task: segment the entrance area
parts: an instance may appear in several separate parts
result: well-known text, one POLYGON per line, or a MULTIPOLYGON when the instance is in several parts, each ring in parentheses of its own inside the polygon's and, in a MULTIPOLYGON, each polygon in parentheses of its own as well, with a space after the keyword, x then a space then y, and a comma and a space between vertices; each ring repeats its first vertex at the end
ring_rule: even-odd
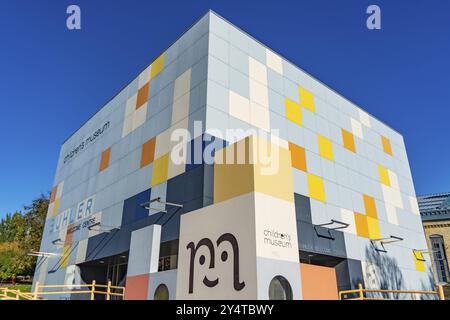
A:
MULTIPOLYGON (((94 279, 97 284, 107 284, 110 280, 112 286, 116 286, 125 287, 127 270, 128 252, 125 252, 121 254, 87 262, 83 263, 79 265, 81 278, 84 283, 91 283, 94 279)), ((104 295, 96 295, 95 299, 101 300, 104 299, 104 295)), ((115 299, 114 295, 111 299, 115 299)))
POLYGON ((338 300, 338 284, 337 273, 335 268, 346 259, 316 253, 300 251, 300 265, 302 284, 302 294, 304 300, 338 300))
POLYGON ((128 254, 124 254, 116 256, 109 258, 107 272, 107 281, 111 281, 113 286, 125 286, 126 282, 127 266, 128 258, 128 254))

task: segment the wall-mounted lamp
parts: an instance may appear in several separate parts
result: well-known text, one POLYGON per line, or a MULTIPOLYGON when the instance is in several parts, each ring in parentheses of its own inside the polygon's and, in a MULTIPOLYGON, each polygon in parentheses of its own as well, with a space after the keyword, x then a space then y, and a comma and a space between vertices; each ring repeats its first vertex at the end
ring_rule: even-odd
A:
POLYGON ((39 252, 32 251, 26 255, 32 256, 43 257, 54 257, 59 256, 59 254, 47 252, 39 252))
POLYGON ((119 230, 120 228, 115 226, 111 226, 103 225, 99 222, 98 222, 86 227, 91 231, 108 232, 108 233, 111 232, 116 229, 119 230), (99 227, 95 229, 94 229, 95 227, 99 227))
POLYGON ((315 231, 317 236, 323 238, 331 240, 335 240, 331 233, 331 230, 337 230, 344 229, 350 226, 349 225, 349 224, 337 220, 331 219, 330 222, 317 225, 313 225, 315 231), (321 227, 327 229, 327 235, 320 234, 320 232, 318 232, 317 227, 321 227))
POLYGON ((61 238, 60 238, 53 240, 51 243, 56 246, 63 246, 64 244, 64 243, 61 238))
POLYGON ((370 240, 372 245, 376 251, 386 253, 387 251, 384 245, 389 244, 396 242, 402 241, 404 240, 403 238, 391 235, 390 237, 386 238, 372 239, 370 240), (381 249, 376 246, 376 243, 380 243, 381 247, 381 249))
POLYGON ((144 208, 147 210, 153 210, 157 212, 167 213, 167 210, 165 210, 158 208, 151 207, 150 205, 155 202, 164 205, 171 206, 181 208, 184 206, 181 204, 174 203, 170 202, 162 201, 160 197, 158 197, 147 202, 140 204, 140 207, 144 208))
MULTIPOLYGON (((416 260, 425 262, 427 260, 422 256, 425 254, 430 254, 430 251, 427 249, 412 249, 414 255, 416 259, 416 260)), ((431 253, 435 253, 437 251, 433 251, 432 249, 431 253)))

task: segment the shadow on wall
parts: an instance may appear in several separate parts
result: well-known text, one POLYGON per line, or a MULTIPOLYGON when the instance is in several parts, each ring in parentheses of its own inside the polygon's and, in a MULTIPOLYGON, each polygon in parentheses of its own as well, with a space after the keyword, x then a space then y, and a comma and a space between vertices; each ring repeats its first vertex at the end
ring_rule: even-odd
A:
MULTIPOLYGON (((437 290, 432 267, 428 268, 427 269, 427 279, 426 284, 422 279, 421 282, 421 291, 433 291, 437 290)), ((433 295, 421 295, 420 299, 423 300, 438 300, 437 296, 433 295)))
MULTIPOLYGON (((375 288, 373 289, 399 290, 413 290, 413 288, 406 289, 403 276, 396 259, 391 257, 386 253, 377 251, 373 246, 366 246, 366 257, 367 261, 365 273, 366 275, 366 279, 365 284, 367 289, 375 288)), ((394 299, 425 300, 437 300, 437 295, 417 294, 385 293, 368 293, 366 297, 394 299)), ((436 291, 435 284, 432 268, 427 268, 427 280, 420 280, 420 291, 436 291)), ((417 286, 415 290, 417 290, 419 283, 417 283, 417 286)))
MULTIPOLYGON (((403 290, 405 285, 403 276, 396 259, 391 257, 387 253, 378 251, 372 246, 366 246, 365 252, 367 261, 365 273, 366 274, 365 285, 367 289, 399 290, 403 290)), ((395 293, 367 293, 367 297, 375 298, 398 299, 410 298, 403 294, 395 293)))
POLYGON ((362 277, 357 276, 357 277, 351 279, 351 287, 345 290, 348 290, 357 289, 359 285, 360 284, 364 284, 364 278, 362 277))

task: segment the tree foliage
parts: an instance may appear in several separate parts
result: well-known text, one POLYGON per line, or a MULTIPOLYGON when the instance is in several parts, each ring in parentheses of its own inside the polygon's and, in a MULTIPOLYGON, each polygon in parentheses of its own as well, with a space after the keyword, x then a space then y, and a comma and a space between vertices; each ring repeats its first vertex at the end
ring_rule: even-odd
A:
POLYGON ((6 279, 11 277, 16 274, 15 269, 16 259, 20 254, 19 245, 15 242, 5 242, 0 244, 0 279, 6 279))
POLYGON ((18 231, 22 222, 22 214, 19 212, 15 212, 14 214, 8 213, 4 219, 0 222, 0 243, 7 242, 11 242, 15 241, 18 231))
POLYGON ((38 251, 40 244, 45 221, 49 202, 48 196, 42 195, 38 198, 34 199, 30 205, 24 207, 22 212, 16 212, 13 214, 8 214, 0 222, 0 279, 5 279, 21 275, 32 275, 36 264, 36 257, 27 255, 31 251, 38 251))

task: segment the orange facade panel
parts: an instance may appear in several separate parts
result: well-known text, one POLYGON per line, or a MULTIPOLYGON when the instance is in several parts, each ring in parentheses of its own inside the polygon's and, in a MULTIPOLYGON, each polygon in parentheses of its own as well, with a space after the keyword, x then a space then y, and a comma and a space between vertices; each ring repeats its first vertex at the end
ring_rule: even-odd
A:
POLYGON ((126 284, 125 295, 124 300, 147 300, 148 293, 149 279, 149 274, 143 274, 139 275, 127 277, 126 284))
POLYGON ((109 147, 109 148, 103 151, 101 155, 101 159, 99 168, 99 172, 100 172, 106 169, 109 165, 110 156, 111 152, 111 147, 109 147))
POLYGON ((148 101, 149 93, 149 83, 146 83, 143 87, 138 90, 137 98, 136 103, 136 109, 140 108, 143 105, 148 101))
POLYGON ((149 140, 142 145, 141 159, 140 166, 142 168, 153 162, 154 160, 155 149, 156 139, 154 136, 153 138, 149 140))
POLYGON ((289 149, 291 153, 291 163, 294 168, 307 172, 306 155, 305 149, 293 143, 289 142, 289 149))
POLYGON ((53 203, 55 201, 56 197, 57 190, 57 186, 56 186, 52 188, 50 198, 50 203, 53 203))
POLYGON ((302 294, 304 300, 338 300, 338 295, 336 273, 334 268, 327 267, 309 264, 300 263, 301 274, 302 294))
POLYGON ((344 129, 342 129, 342 136, 344 147, 349 150, 355 153, 356 151, 355 143, 353 134, 349 132, 344 129))
POLYGON ((392 151, 392 147, 389 139, 383 136, 381 136, 381 140, 383 149, 384 152, 392 156, 393 155, 392 151))

